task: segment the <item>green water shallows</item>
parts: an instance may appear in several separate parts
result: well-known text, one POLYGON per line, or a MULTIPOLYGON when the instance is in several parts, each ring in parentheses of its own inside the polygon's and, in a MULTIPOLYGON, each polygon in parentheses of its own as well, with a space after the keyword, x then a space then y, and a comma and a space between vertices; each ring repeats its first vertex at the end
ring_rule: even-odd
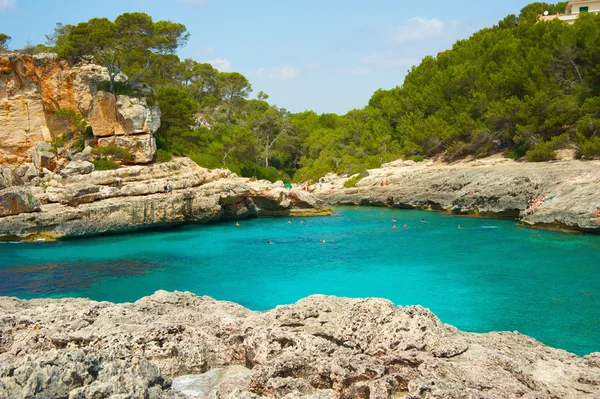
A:
POLYGON ((419 304, 429 308, 444 322, 466 331, 479 332, 517 330, 549 345, 583 355, 600 349, 600 237, 533 230, 520 227, 513 221, 471 219, 425 212, 388 209, 343 207, 332 217, 293 219, 293 224, 282 218, 243 220, 239 228, 232 223, 182 227, 168 230, 49 243, 0 243, 0 295, 24 298, 47 297, 85 297, 116 302, 134 301, 159 289, 189 291, 239 303, 253 310, 265 310, 315 293, 353 297, 384 297, 399 305, 419 304), (397 218, 397 229, 392 229, 392 218, 397 218))

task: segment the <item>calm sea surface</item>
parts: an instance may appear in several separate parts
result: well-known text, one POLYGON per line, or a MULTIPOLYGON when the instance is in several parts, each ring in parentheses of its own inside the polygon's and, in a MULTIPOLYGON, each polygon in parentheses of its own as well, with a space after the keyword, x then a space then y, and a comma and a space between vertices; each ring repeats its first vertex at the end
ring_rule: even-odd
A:
POLYGON ((565 349, 581 355, 600 350, 600 236, 570 234, 526 229, 511 221, 472 219, 425 212, 375 208, 339 207, 336 216, 300 219, 267 218, 241 221, 240 228, 233 223, 189 226, 169 230, 48 243, 0 243, 0 295, 24 298, 53 297, 85 297, 116 302, 134 301, 159 289, 187 291, 239 303, 253 310, 266 310, 315 293, 351 297, 384 297, 399 305, 419 304, 429 308, 444 322, 466 331, 480 332, 514 330, 531 336, 551 346, 565 349), (397 229, 392 229, 392 218, 397 218, 397 229))

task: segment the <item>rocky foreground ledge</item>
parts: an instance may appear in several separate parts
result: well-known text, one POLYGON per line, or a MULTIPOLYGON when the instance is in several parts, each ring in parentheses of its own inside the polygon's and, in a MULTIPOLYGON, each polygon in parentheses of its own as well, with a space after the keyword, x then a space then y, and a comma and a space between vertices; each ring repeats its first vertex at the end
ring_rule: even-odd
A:
POLYGON ((600 206, 600 161, 560 161, 541 163, 517 162, 503 158, 462 162, 452 165, 445 165, 438 163, 417 163, 410 161, 397 161, 369 171, 367 176, 359 181, 354 188, 343 188, 346 178, 331 177, 314 193, 318 198, 332 205, 365 205, 386 206, 407 209, 426 209, 472 216, 518 219, 526 225, 544 228, 600 233, 600 218, 595 217, 596 208, 600 206), (543 196, 548 200, 531 213, 527 212, 527 205, 530 198, 543 196), (390 184, 381 186, 382 181, 390 184))
POLYGON ((581 357, 549 347, 518 333, 468 334, 444 324, 428 310, 421 307, 395 307, 390 301, 379 299, 355 299, 315 296, 262 313, 254 312, 232 303, 186 293, 159 291, 134 303, 115 304, 84 299, 38 300, 25 301, 0 296, 0 398, 164 398, 191 397, 231 399, 296 398, 314 399, 355 398, 600 398, 600 352, 581 357))
MULTIPOLYGON (((202 223, 219 220, 233 220, 254 216, 323 215, 332 212, 320 201, 305 191, 283 189, 281 185, 239 177, 228 170, 221 169, 211 170, 200 167, 188 158, 179 158, 174 161, 146 166, 132 166, 109 171, 80 170, 75 173, 46 173, 41 187, 21 186, 10 187, 0 191, 0 241, 54 239, 137 230, 150 227, 167 226, 185 223, 202 223), (168 178, 173 186, 173 193, 164 193, 164 183, 168 178)), ((92 164, 83 160, 83 166, 92 164)))

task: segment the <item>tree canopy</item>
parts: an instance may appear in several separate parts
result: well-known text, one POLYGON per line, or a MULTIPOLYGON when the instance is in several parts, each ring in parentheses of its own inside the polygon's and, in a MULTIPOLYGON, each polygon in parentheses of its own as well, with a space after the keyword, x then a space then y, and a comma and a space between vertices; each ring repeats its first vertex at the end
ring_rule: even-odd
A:
POLYGON ((144 13, 136 12, 134 13, 125 13, 117 17, 114 22, 104 18, 94 18, 70 27, 61 32, 64 26, 60 25, 55 31, 56 37, 52 36, 48 37, 49 41, 55 44, 58 55, 70 60, 75 60, 87 55, 92 55, 109 70, 110 90, 114 92, 116 76, 130 66, 128 85, 132 86, 153 66, 153 62, 161 56, 174 53, 177 48, 185 44, 189 37, 185 25, 168 21, 161 21, 153 22, 152 18, 144 13), (133 56, 144 60, 141 67, 133 68, 131 63, 133 56))
POLYGON ((157 134, 157 143, 162 154, 186 155, 204 167, 226 167, 243 175, 274 180, 315 180, 330 172, 355 174, 399 158, 421 160, 425 157, 442 156, 449 161, 468 156, 484 156, 500 152, 510 158, 540 161, 555 159, 557 149, 571 148, 583 159, 600 157, 600 14, 582 13, 573 26, 559 20, 539 22, 539 13, 564 13, 566 2, 555 4, 537 2, 526 6, 519 13, 507 16, 495 26, 478 31, 468 39, 458 41, 447 51, 425 58, 410 70, 402 85, 386 90, 377 90, 363 109, 353 110, 344 115, 320 114, 310 111, 295 114, 267 102, 269 96, 262 91, 251 99, 252 86, 246 77, 236 72, 220 72, 211 65, 188 59, 181 61, 175 52, 190 36, 183 25, 168 21, 154 22, 144 13, 126 13, 111 21, 105 18, 94 18, 74 26, 58 24, 48 41, 62 57, 72 60, 91 54, 108 68, 111 78, 110 90, 115 90, 114 79, 121 70, 129 76, 129 86, 140 80, 152 86, 156 93, 148 102, 157 101, 162 111, 162 124, 157 134))
POLYGON ((10 42, 11 38, 12 37, 8 35, 3 33, 0 33, 0 50, 7 50, 8 48, 8 43, 10 42))

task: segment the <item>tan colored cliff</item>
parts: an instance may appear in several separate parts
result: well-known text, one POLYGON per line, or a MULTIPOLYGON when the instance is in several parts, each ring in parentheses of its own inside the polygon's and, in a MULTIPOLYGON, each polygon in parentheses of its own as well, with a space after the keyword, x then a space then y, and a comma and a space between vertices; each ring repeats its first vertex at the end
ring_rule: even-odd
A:
POLYGON ((156 150, 152 135, 160 125, 160 112, 157 106, 150 106, 144 95, 152 92, 142 86, 139 98, 121 95, 115 95, 98 90, 98 85, 109 80, 105 67, 90 63, 82 63, 72 66, 57 58, 55 54, 22 55, 22 54, 0 54, 0 165, 18 165, 31 161, 32 150, 35 144, 41 141, 50 141, 67 130, 62 121, 54 116, 57 109, 66 108, 76 110, 92 126, 95 136, 104 138, 97 143, 101 146, 111 144, 115 140, 111 136, 122 135, 129 138, 119 140, 119 145, 130 149, 138 163, 146 163, 151 161, 156 150))

